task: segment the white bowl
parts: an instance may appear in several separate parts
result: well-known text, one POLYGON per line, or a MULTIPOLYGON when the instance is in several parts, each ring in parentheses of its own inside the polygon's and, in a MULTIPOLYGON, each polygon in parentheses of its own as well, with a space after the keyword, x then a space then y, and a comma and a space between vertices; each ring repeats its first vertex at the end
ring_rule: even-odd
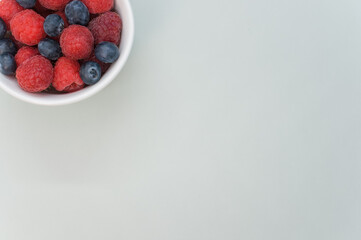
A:
POLYGON ((132 48, 134 37, 134 21, 131 6, 128 0, 115 0, 115 8, 122 18, 123 26, 122 37, 120 47, 120 56, 119 58, 102 77, 98 83, 92 86, 89 86, 79 91, 72 93, 58 94, 36 93, 30 93, 26 92, 19 87, 15 78, 13 77, 8 77, 0 73, 0 87, 5 91, 11 95, 26 102, 41 105, 53 106, 71 104, 89 98, 103 89, 114 80, 125 64, 132 48))

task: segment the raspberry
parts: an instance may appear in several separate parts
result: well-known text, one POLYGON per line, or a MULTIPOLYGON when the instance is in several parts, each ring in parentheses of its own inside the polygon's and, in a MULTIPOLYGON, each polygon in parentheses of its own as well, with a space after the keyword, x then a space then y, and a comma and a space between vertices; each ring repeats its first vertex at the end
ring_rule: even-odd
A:
POLYGON ((60 10, 64 9, 66 5, 70 0, 38 0, 41 5, 48 9, 55 10, 60 10))
POLYGON ((19 5, 16 1, 17 0, 0 0, 0 18, 2 18, 6 24, 9 29, 11 19, 12 19, 14 15, 23 10, 25 9, 19 5))
POLYGON ((56 63, 54 70, 54 79, 52 84, 55 89, 59 91, 61 91, 72 92, 80 89, 84 87, 84 83, 80 77, 79 71, 80 67, 79 63, 76 61, 66 57, 60 57, 56 63))
POLYGON ((18 67, 19 66, 24 62, 30 58, 34 56, 39 55, 39 52, 37 48, 29 47, 30 46, 25 46, 21 48, 20 48, 15 56, 15 60, 18 67))
POLYGON ((62 91, 70 93, 73 92, 80 90, 84 88, 85 84, 81 85, 75 84, 77 83, 73 83, 69 86, 67 87, 62 91))
POLYGON ((10 35, 9 38, 14 42, 18 49, 19 49, 24 46, 26 46, 26 45, 18 41, 13 37, 15 36, 10 35))
POLYGON ((62 51, 65 56, 75 60, 84 59, 89 58, 93 50, 94 44, 94 39, 89 29, 83 26, 77 25, 71 25, 62 32, 60 39, 60 44, 62 51))
POLYGON ((44 17, 45 17, 51 14, 52 12, 52 11, 44 7, 37 1, 36 2, 34 9, 36 12, 44 17))
POLYGON ((94 14, 103 13, 108 11, 112 9, 114 5, 114 0, 81 0, 87 7, 90 13, 94 14))
POLYGON ((105 41, 111 42, 119 46, 121 34, 122 28, 122 21, 120 17, 117 13, 113 12, 107 12, 90 21, 89 26, 88 26, 94 37, 95 43, 96 44, 105 41))
POLYGON ((43 17, 32 10, 24 10, 15 15, 12 19, 10 23, 11 32, 15 39, 23 43, 31 46, 35 45, 39 43, 41 39, 46 37, 43 27, 44 19, 43 17))
POLYGON ((10 38, 15 44, 18 49, 22 48, 20 47, 26 46, 26 45, 18 41, 11 35, 10 38))
POLYGON ((64 26, 65 28, 69 26, 65 13, 61 11, 56 12, 54 13, 58 15, 63 19, 64 23, 64 26))
POLYGON ((18 83, 22 89, 28 92, 40 92, 47 89, 50 86, 53 79, 53 68, 51 62, 42 56, 38 55, 31 58, 27 60, 17 68, 16 72, 16 76, 18 83))

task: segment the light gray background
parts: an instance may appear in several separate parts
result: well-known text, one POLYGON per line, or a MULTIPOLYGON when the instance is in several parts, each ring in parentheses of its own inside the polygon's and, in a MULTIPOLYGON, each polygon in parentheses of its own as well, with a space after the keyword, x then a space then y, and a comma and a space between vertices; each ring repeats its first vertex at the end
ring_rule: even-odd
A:
POLYGON ((0 91, 0 240, 121 240, 291 240, 359 240, 361 236, 361 128, 361 2, 357 0, 338 1, 334 0, 182 0, 132 0, 136 21, 136 37, 134 49, 128 63, 116 81, 95 97, 75 105, 49 108, 25 104, 0 91))

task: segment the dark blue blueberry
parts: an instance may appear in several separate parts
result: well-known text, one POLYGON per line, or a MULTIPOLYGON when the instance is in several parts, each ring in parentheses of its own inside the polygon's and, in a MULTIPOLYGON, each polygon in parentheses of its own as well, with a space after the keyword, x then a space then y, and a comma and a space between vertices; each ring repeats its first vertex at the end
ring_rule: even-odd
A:
POLYGON ((57 60, 60 56, 61 58, 62 52, 59 43, 56 41, 51 39, 45 38, 39 42, 38 47, 39 53, 43 56, 51 60, 57 60))
POLYGON ((17 49, 15 43, 10 39, 4 38, 6 39, 1 39, 0 42, 0 54, 9 53, 13 55, 15 55, 17 51, 17 49))
POLYGON ((3 39, 6 34, 7 30, 7 28, 5 23, 0 17, 0 39, 3 39))
POLYGON ((51 37, 55 37, 60 35, 64 28, 64 22, 62 18, 59 15, 55 14, 51 14, 47 16, 44 22, 44 23, 43 27, 46 34, 51 37))
POLYGON ((113 63, 118 59, 120 54, 119 51, 118 47, 113 43, 109 42, 102 42, 98 44, 95 49, 95 55, 98 60, 105 63, 113 63))
POLYGON ((36 2, 36 0, 16 0, 17 3, 23 7, 27 9, 32 8, 35 6, 36 2))
POLYGON ((16 63, 14 57, 14 56, 9 53, 5 53, 0 55, 0 72, 4 74, 5 75, 14 75, 16 70, 16 63))
POLYGON ((99 64, 95 62, 90 61, 83 64, 82 65, 80 69, 80 76, 84 83, 88 85, 93 85, 99 81, 101 77, 101 68, 99 64))
POLYGON ((89 20, 89 13, 88 8, 80 1, 76 0, 67 4, 65 10, 65 14, 69 24, 74 24, 86 26, 88 24, 89 20))

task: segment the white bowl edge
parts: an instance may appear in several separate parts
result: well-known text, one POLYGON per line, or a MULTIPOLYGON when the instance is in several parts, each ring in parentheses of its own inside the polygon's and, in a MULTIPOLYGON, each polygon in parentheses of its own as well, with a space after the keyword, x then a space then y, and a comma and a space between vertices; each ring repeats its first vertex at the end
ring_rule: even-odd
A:
POLYGON ((131 6, 129 0, 115 0, 115 9, 121 16, 123 23, 122 39, 120 47, 120 57, 102 77, 98 83, 92 86, 89 86, 79 91, 73 93, 59 94, 35 93, 30 93, 26 92, 19 87, 15 79, 0 74, 0 87, 6 92, 14 97, 29 103, 47 106, 55 106, 71 104, 84 100, 94 95, 99 92, 112 82, 123 68, 130 54, 134 40, 134 18, 131 6))

